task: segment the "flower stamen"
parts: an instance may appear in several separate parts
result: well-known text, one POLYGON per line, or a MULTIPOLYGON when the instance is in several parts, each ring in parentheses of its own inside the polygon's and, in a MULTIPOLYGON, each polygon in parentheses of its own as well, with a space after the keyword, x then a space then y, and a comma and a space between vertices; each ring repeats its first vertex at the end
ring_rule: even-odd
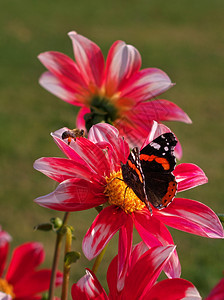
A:
POLYGON ((112 205, 116 205, 120 207, 127 213, 131 213, 138 210, 142 210, 145 206, 145 203, 140 200, 131 188, 127 186, 123 179, 122 173, 121 169, 120 171, 111 173, 110 177, 106 177, 107 185, 104 191, 105 195, 109 197, 108 202, 112 205))
POLYGON ((15 294, 13 292, 13 286, 11 284, 10 285, 6 279, 0 278, 0 291, 4 292, 6 294, 10 295, 12 298, 13 299, 15 298, 15 294))

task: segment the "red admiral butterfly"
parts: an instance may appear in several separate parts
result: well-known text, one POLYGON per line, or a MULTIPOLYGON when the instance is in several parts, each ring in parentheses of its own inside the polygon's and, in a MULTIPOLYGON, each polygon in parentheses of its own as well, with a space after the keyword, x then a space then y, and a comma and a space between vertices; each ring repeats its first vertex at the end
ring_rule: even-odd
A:
POLYGON ((149 210, 152 211, 150 204, 151 205, 158 209, 162 209, 171 203, 176 193, 177 188, 177 184, 175 177, 172 173, 175 167, 176 161, 174 154, 174 147, 176 146, 177 142, 173 133, 164 133, 152 141, 139 152, 137 147, 133 148, 129 156, 126 164, 122 164, 122 173, 124 182, 133 190, 140 200, 144 202, 149 210))

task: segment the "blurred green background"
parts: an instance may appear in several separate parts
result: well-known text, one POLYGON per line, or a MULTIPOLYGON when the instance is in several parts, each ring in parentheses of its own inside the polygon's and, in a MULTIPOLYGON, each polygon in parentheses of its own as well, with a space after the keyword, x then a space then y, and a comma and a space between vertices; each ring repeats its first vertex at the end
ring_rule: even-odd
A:
MULTIPOLYGON (((32 166, 34 160, 42 156, 62 156, 50 136, 50 132, 65 126, 74 128, 77 109, 60 100, 40 87, 37 80, 45 69, 36 58, 41 51, 56 50, 73 56, 71 43, 66 33, 74 30, 96 42, 101 48, 105 56, 113 41, 120 39, 135 46, 142 55, 143 67, 159 67, 167 73, 176 85, 162 97, 174 102, 186 111, 193 121, 192 125, 177 123, 168 123, 182 142, 184 154, 181 162, 192 162, 198 164, 206 173, 209 179, 208 184, 184 193, 180 196, 198 200, 208 205, 216 212, 224 212, 223 198, 224 190, 224 158, 223 154, 224 106, 224 20, 223 16, 224 2, 220 0, 175 0, 105 1, 101 0, 89 1, 65 1, 1 0, 0 21, 0 147, 1 154, 0 225, 13 236, 12 246, 31 240, 42 241, 46 249, 46 259, 45 266, 50 267, 54 246, 55 237, 53 233, 33 232, 33 226, 39 223, 47 222, 53 216, 63 216, 63 214, 42 208, 33 203, 34 198, 52 192, 56 183, 34 170, 32 166)), ((182 263, 182 277, 193 282, 204 297, 223 275, 224 265, 223 260, 224 242, 195 236, 175 230, 171 230, 182 263)), ((75 212, 70 218, 70 223, 74 226, 76 239, 72 245, 75 250, 81 251, 81 241, 87 229, 97 214, 94 209, 87 212, 75 212)), ((111 258, 117 251, 117 242, 115 236, 100 267, 98 277, 106 289, 105 271, 111 258)), ((77 281, 84 273, 84 268, 92 266, 93 262, 89 262, 82 256, 79 262, 72 267, 71 282, 77 281)))

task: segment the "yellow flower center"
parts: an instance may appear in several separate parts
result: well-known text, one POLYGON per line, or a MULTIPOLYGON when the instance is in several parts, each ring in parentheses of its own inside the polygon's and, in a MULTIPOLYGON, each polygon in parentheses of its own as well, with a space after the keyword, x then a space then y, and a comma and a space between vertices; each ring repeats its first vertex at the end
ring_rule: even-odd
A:
POLYGON ((109 197, 108 202, 112 205, 116 205, 120 207, 127 213, 131 213, 138 210, 142 210, 145 206, 145 204, 139 199, 131 188, 127 186, 125 182, 123 180, 122 171, 120 170, 121 171, 110 173, 110 177, 106 177, 107 185, 104 191, 105 195, 109 197))
POLYGON ((13 292, 13 286, 7 282, 8 281, 2 278, 0 278, 0 291, 4 292, 6 294, 10 295, 12 298, 13 299, 15 298, 15 294, 13 292))

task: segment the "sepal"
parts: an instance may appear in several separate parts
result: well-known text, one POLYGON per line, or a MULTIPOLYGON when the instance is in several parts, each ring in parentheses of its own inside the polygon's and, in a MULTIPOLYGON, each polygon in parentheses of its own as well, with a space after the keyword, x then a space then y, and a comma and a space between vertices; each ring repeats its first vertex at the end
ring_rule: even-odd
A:
POLYGON ((64 263, 66 267, 69 267, 72 263, 76 263, 79 258, 80 260, 81 255, 80 252, 74 251, 70 251, 72 252, 67 252, 64 258, 64 263))

